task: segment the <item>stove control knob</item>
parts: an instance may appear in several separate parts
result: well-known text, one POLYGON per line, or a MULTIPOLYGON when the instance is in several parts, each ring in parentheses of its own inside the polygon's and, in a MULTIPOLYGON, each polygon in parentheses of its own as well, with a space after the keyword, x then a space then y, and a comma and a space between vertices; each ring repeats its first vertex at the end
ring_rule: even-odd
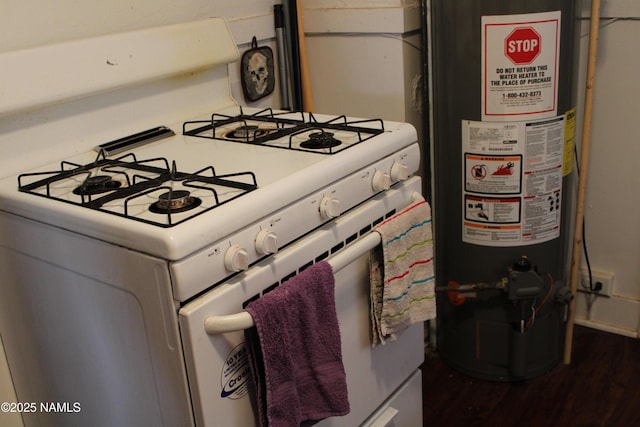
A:
POLYGON ((323 218, 337 218, 340 214, 340 206, 339 200, 331 196, 324 196, 320 202, 320 213, 323 218))
POLYGON ((406 164, 399 162, 394 162, 391 169, 390 173, 391 179, 395 182, 408 180, 408 167, 406 164))
POLYGON ((374 174, 372 182, 372 187, 375 192, 381 191, 385 191, 389 189, 391 185, 391 180, 390 175, 382 171, 378 170, 374 174))
POLYGON ((237 272, 242 271, 247 269, 248 267, 249 260, 247 251, 237 244, 230 247, 226 252, 224 258, 224 263, 226 268, 230 271, 237 272))
POLYGON ((271 254, 276 253, 278 248, 277 243, 277 237, 275 233, 269 229, 262 229, 258 234, 255 241, 255 247, 257 252, 262 255, 271 254))

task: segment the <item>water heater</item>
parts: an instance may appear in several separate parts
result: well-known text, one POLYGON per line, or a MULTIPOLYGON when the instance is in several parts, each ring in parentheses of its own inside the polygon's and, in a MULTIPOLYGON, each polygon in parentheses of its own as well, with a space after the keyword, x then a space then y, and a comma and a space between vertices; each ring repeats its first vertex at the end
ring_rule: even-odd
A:
POLYGON ((562 358, 566 304, 570 298, 567 283, 567 258, 571 229, 571 190, 577 85, 577 59, 580 0, 430 0, 431 25, 434 209, 438 316, 437 321, 437 346, 441 358, 456 369, 475 377, 500 381, 528 379, 551 370, 562 358))

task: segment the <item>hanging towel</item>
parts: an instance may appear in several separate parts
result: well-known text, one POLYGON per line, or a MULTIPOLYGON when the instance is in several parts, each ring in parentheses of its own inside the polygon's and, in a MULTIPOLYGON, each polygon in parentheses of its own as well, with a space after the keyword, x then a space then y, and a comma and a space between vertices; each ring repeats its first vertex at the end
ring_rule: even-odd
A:
POLYGON ((246 309, 254 319, 255 327, 245 331, 249 360, 256 389, 259 425, 273 427, 309 425, 314 422, 328 417, 346 415, 350 410, 347 393, 346 376, 342 360, 340 334, 335 305, 335 285, 332 267, 324 261, 313 265, 267 294, 249 304, 246 309))
POLYGON ((413 204, 389 218, 373 229, 381 235, 382 246, 372 251, 370 259, 370 275, 372 342, 374 347, 388 339, 394 340, 397 334, 412 324, 436 318, 435 293, 435 283, 433 263, 433 245, 431 223, 431 210, 429 205, 424 199, 413 204))

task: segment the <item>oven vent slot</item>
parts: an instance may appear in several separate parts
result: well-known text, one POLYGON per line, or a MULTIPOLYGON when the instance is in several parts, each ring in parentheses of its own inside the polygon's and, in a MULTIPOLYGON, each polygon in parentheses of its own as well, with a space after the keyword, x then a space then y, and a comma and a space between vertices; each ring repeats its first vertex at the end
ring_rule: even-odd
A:
POLYGON ((300 272, 304 270, 314 264, 314 262, 313 261, 309 261, 308 263, 300 267, 298 271, 300 272))
POLYGON ((315 262, 319 262, 329 257, 329 253, 330 252, 326 251, 322 253, 315 258, 315 262))
POLYGON ((331 248, 331 254, 333 254, 337 252, 342 249, 345 245, 345 243, 343 242, 341 242, 331 248))
POLYGON ((297 274, 297 271, 294 271, 290 273, 282 278, 279 283, 283 283, 292 278, 297 274))
POLYGON ((261 295, 264 295, 270 292, 279 286, 281 282, 277 282, 264 289, 261 293, 261 295))
MULTIPOLYGON (((254 295, 254 296, 250 298, 243 302, 242 307, 244 309, 252 302, 256 300, 261 296, 259 295, 254 295)), ((270 288, 266 288, 268 289, 273 288, 275 288, 276 285, 272 285, 270 288)), ((267 290, 265 289, 265 294, 267 290)))
POLYGON ((361 237, 365 235, 371 231, 372 227, 371 225, 367 225, 359 231, 359 236, 361 237))
POLYGON ((358 236, 358 233, 354 233, 345 240, 345 242, 347 245, 351 243, 356 240, 357 240, 358 236))

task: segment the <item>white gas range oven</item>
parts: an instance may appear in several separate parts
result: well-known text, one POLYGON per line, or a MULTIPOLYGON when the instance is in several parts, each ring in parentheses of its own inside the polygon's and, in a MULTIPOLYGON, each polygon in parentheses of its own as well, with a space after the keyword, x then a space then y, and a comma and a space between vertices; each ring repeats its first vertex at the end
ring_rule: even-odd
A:
POLYGON ((33 78, 28 66, 50 58, 57 58, 32 88, 12 89, 13 102, 5 101, 0 108, 3 177, 0 181, 0 331, 19 402, 59 402, 58 411, 27 411, 22 414, 26 426, 247 426, 255 424, 243 331, 243 306, 319 260, 334 264, 337 309, 351 413, 319 422, 323 426, 388 425, 413 426, 421 424, 421 380, 418 368, 423 359, 423 325, 410 326, 395 342, 372 348, 369 323, 368 252, 378 243, 370 232, 373 225, 420 197, 419 152, 415 130, 407 124, 330 115, 242 108, 230 97, 227 66, 239 55, 223 20, 211 19, 0 55, 12 79, 33 78), (75 58, 71 70, 64 58, 75 58))

